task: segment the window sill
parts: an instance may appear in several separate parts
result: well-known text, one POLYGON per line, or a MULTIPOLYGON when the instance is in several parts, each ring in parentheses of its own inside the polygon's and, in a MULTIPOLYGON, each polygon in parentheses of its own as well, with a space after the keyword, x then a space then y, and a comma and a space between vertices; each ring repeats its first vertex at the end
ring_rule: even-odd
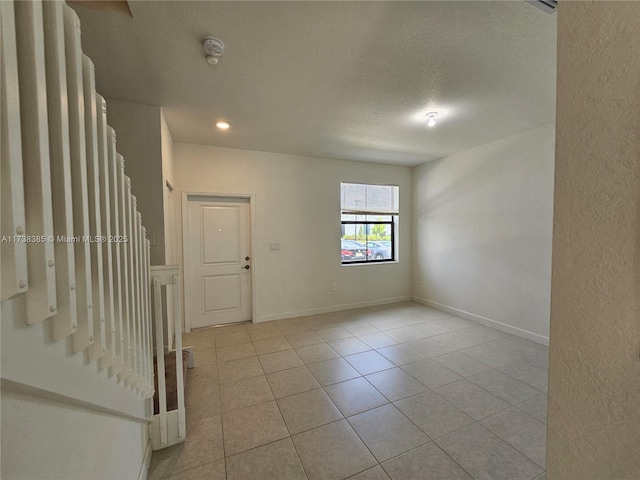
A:
POLYGON ((394 260, 392 261, 368 262, 361 262, 345 263, 341 263, 341 266, 346 267, 368 266, 372 266, 377 265, 375 266, 384 265, 391 265, 398 264, 400 260, 394 260))

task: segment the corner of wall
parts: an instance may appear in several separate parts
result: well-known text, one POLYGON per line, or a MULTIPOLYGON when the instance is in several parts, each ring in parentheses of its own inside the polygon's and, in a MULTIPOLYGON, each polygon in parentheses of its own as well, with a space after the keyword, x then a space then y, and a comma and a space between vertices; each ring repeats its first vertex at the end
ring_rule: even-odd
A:
POLYGON ((548 124, 543 126, 423 164, 413 168, 413 295, 457 311, 493 321, 496 325, 512 326, 512 333, 521 332, 544 343, 548 335, 549 323, 553 202, 554 125, 548 124))
POLYGON ((171 185, 175 185, 174 176, 174 142, 172 134, 164 113, 164 109, 161 109, 160 114, 160 121, 161 143, 163 181, 168 181, 171 185))
POLYGON ((107 100, 107 116, 109 125, 115 130, 117 137, 118 151, 125 158, 125 174, 131 178, 133 187, 132 191, 137 200, 137 206, 142 215, 143 224, 147 230, 147 235, 151 242, 151 263, 156 265, 165 263, 165 247, 164 242, 165 234, 163 198, 164 194, 163 166, 162 111, 160 107, 120 101, 107 100))
POLYGON ((558 85, 552 285, 547 458, 547 479, 640 479, 640 361, 638 357, 639 338, 640 246, 640 135, 640 2, 583 2, 561 1, 558 6, 558 85))

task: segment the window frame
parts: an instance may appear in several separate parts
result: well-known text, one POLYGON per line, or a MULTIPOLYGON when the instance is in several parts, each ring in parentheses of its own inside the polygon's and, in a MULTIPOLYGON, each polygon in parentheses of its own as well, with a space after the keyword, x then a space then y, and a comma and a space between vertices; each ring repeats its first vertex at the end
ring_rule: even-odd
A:
MULTIPOLYGON (((341 249, 341 265, 345 266, 387 263, 397 263, 399 258, 399 245, 397 244, 399 236, 400 196, 400 186, 395 184, 340 181, 340 202, 341 242, 347 240, 345 236, 353 224, 353 241, 360 243, 357 225, 361 225, 364 230, 364 244, 365 254, 363 258, 358 260, 350 260, 348 256, 342 255, 345 249, 341 249), (372 229, 376 225, 385 225, 384 242, 391 242, 389 258, 375 259, 366 255, 366 251, 377 247, 367 247, 366 243, 382 241, 375 238, 370 238, 372 229), (351 219, 344 219, 350 215, 351 219), (376 216, 379 220, 373 220, 376 216)), ((361 258, 353 254, 350 258, 361 258)), ((387 256, 386 247, 383 256, 387 256)))
MULTIPOLYGON (((391 254, 390 258, 376 259, 372 258, 370 259, 366 257, 362 260, 345 261, 341 259, 341 265, 353 265, 374 264, 396 262, 396 245, 395 241, 396 235, 397 217, 400 216, 396 213, 392 214, 379 212, 370 212, 341 210, 341 216, 346 215, 364 216, 367 217, 375 215, 382 216, 388 216, 391 220, 341 220, 341 226, 346 225, 361 225, 365 226, 374 225, 389 225, 391 234, 391 254)), ((365 249, 369 249, 366 244, 377 240, 367 239, 364 243, 365 249)), ((369 236, 368 228, 365 228, 365 238, 369 236)), ((341 241, 344 240, 341 235, 341 241)), ((352 240, 356 242, 357 240, 352 240)))

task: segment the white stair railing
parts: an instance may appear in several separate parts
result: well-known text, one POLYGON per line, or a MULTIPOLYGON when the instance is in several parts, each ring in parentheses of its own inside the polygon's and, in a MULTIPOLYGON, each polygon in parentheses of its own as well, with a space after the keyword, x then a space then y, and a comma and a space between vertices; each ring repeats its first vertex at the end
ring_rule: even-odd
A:
POLYGON ((181 327, 180 322, 174 322, 175 353, 177 393, 177 409, 167 411, 167 393, 165 375, 164 342, 163 334, 164 324, 162 301, 162 287, 166 287, 166 296, 172 295, 173 301, 173 319, 180 318, 179 313, 181 311, 179 287, 180 283, 179 266, 151 266, 151 279, 153 287, 154 314, 156 333, 156 340, 159 412, 153 416, 150 433, 153 450, 157 450, 185 441, 186 431, 182 347, 181 327))
MULTIPOLYGON (((20 116, 20 102, 17 94, 19 82, 18 78, 15 23, 13 4, 0 4, 0 97, 0 129, 1 157, 0 168, 2 209, 0 219, 0 226, 3 236, 24 235, 26 226, 23 174, 23 161, 20 116)), ((0 271, 1 283, 1 300, 5 300, 27 291, 27 264, 26 243, 10 242, 3 242, 1 248, 2 267, 0 271)))
POLYGON ((53 341, 61 341, 70 338, 71 354, 83 354, 87 362, 96 363, 98 371, 109 369, 109 374, 144 399, 154 394, 152 333, 150 299, 150 246, 124 167, 124 160, 117 154, 115 133, 107 124, 106 102, 95 90, 94 66, 90 59, 81 53, 80 22, 75 12, 61 1, 0 1, 0 62, 1 223, 1 300, 5 302, 24 295, 25 307, 24 323, 32 324, 51 321, 53 341))

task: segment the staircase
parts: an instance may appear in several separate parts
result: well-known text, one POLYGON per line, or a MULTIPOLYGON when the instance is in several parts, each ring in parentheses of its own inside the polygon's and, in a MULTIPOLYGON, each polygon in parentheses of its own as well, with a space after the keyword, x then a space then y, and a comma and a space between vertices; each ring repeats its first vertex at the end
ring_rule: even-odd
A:
MULTIPOLYGON (((165 285, 174 290, 174 318, 181 318, 178 293, 179 277, 177 266, 150 267, 150 245, 125 166, 124 158, 118 153, 115 131, 108 125, 107 102, 96 92, 94 64, 81 50, 81 25, 75 12, 62 1, 0 1, 0 43, 1 245, 0 296, 2 311, 2 388, 120 418, 158 433, 157 449, 185 439, 183 380, 182 368, 176 369, 177 409, 167 412, 163 354, 158 357, 159 414, 153 416, 154 374, 154 334, 158 351, 164 353, 161 290, 165 285)), ((177 351, 181 351, 179 320, 176 324, 177 351)))

